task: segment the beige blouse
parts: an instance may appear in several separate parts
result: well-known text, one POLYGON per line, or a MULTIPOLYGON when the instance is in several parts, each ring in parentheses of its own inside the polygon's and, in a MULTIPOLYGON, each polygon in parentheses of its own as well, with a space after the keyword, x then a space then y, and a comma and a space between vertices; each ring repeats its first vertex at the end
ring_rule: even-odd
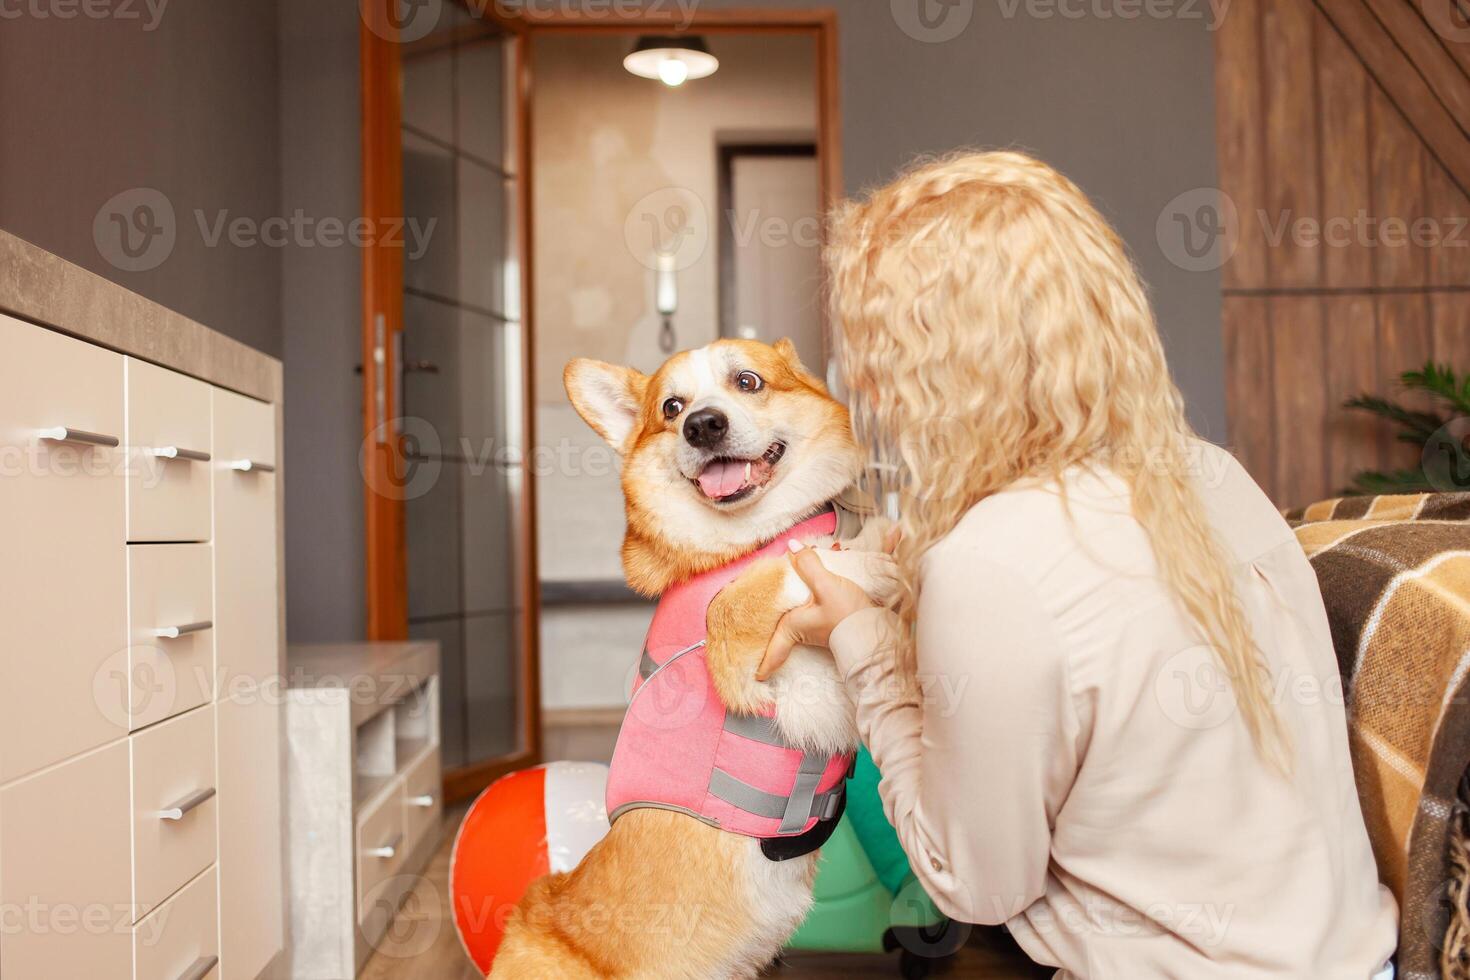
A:
POLYGON ((1283 779, 1260 762, 1211 653, 1159 578, 1147 536, 1130 514, 1127 489, 1115 475, 1075 471, 1066 480, 1070 517, 1055 485, 1017 486, 977 504, 925 558, 917 639, 923 698, 897 696, 886 651, 892 614, 876 609, 849 616, 831 635, 832 652, 859 703, 858 726, 883 775, 880 788, 886 811, 924 885, 945 912, 962 921, 1006 924, 1029 955, 1067 978, 1292 978, 1369 980, 1396 948, 1396 903, 1379 883, 1353 782, 1339 672, 1316 579, 1291 530, 1231 455, 1201 442, 1195 466, 1211 520, 1236 562, 1236 584, 1274 676, 1273 701, 1294 745, 1293 775, 1283 779))

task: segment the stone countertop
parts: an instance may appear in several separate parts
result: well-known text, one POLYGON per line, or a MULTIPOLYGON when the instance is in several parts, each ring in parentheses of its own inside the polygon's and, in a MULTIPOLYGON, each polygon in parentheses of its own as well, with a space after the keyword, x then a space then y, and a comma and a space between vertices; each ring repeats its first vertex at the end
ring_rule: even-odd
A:
POLYGON ((359 725, 392 705, 404 701, 414 691, 439 672, 440 650, 437 640, 418 641, 291 644, 287 650, 286 686, 292 702, 306 705, 345 704, 349 706, 353 725, 359 725))
POLYGON ((283 386, 282 366, 278 360, 219 333, 104 278, 68 262, 8 232, 0 231, 0 311, 265 401, 280 403, 283 386))

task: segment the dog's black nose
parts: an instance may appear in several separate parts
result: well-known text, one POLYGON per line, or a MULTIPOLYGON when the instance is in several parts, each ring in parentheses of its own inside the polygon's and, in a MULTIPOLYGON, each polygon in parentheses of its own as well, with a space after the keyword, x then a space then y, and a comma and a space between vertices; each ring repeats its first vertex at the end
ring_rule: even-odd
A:
POLYGON ((684 437, 689 444, 697 448, 708 449, 714 448, 725 438, 728 428, 728 419, 723 413, 713 409, 705 409, 691 414, 686 420, 683 429, 684 437))

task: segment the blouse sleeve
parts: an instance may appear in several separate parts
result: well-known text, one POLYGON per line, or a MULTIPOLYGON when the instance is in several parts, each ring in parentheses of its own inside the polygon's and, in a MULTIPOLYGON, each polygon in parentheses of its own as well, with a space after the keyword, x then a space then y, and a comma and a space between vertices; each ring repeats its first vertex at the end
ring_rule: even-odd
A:
POLYGON ((896 680, 892 645, 897 619, 887 610, 872 609, 849 616, 831 634, 831 649, 856 703, 858 728, 882 775, 879 788, 886 814, 924 887, 947 915, 969 923, 998 924, 1020 913, 1044 893, 1053 825, 1077 772, 1078 719, 1071 700, 1065 654, 1035 593, 1012 571, 979 557, 977 549, 936 548, 925 563, 917 622, 917 658, 921 695, 907 697, 896 680))

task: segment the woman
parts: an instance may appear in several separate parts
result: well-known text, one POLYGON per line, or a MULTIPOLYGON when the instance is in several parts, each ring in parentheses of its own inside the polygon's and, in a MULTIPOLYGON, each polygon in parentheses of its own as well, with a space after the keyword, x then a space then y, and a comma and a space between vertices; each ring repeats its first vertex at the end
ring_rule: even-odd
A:
POLYGON ((884 776, 879 790, 914 869, 938 904, 957 920, 1006 924, 1032 958, 1074 978, 1353 978, 1386 975, 1396 936, 1394 900, 1378 883, 1351 770, 1336 662, 1315 575, 1280 515, 1230 455, 1195 438, 1186 421, 1143 289, 1116 235, 1073 183, 1039 162, 1013 152, 960 155, 922 166, 837 214, 829 260, 843 369, 860 438, 903 480, 898 602, 882 610, 808 554, 794 557, 815 598, 786 616, 761 668, 769 674, 795 642, 828 646, 857 701, 860 730, 884 776))

